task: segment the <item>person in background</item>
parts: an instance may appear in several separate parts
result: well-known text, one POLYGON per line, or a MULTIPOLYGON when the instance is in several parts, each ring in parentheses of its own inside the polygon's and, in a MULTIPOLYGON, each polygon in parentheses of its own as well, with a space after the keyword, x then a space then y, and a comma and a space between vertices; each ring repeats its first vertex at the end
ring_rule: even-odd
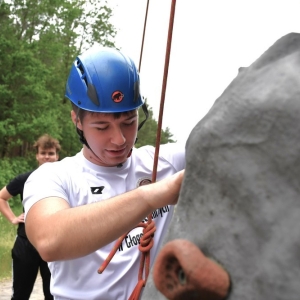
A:
MULTIPOLYGON (((39 271, 42 278, 44 295, 46 300, 51 300, 53 297, 50 292, 50 280, 51 276, 47 262, 43 260, 35 248, 28 240, 25 229, 24 217, 24 213, 18 216, 16 216, 10 207, 8 201, 14 196, 20 195, 21 202, 23 199, 23 193, 24 185, 27 179, 34 170, 19 175, 12 179, 0 192, 0 211, 6 219, 14 225, 18 225, 17 236, 12 251, 13 289, 12 300, 28 300, 30 297, 39 271)), ((61 147, 57 139, 56 139, 46 134, 38 138, 33 147, 36 152, 36 159, 39 166, 47 162, 54 162, 58 160, 61 147)))
POLYGON ((140 223, 148 223, 148 216, 151 215, 156 228, 153 238, 154 243, 150 251, 150 261, 152 265, 172 217, 174 206, 177 202, 185 167, 185 146, 171 143, 160 146, 156 182, 151 184, 155 151, 153 146, 134 147, 138 132, 145 120, 139 123, 138 108, 142 107, 147 119, 147 108, 140 93, 139 74, 133 60, 124 53, 112 48, 94 46, 76 58, 71 68, 66 87, 66 96, 70 101, 72 106, 71 117, 83 146, 82 150, 73 157, 68 157, 54 164, 43 165, 27 179, 24 191, 25 220, 28 237, 49 265, 51 273, 51 292, 55 299, 97 299, 114 300, 127 299, 139 287, 138 278, 141 254, 139 247, 143 238, 143 227, 136 227, 140 223), (96 272, 114 247, 116 240, 128 232, 111 261, 101 275, 96 272))

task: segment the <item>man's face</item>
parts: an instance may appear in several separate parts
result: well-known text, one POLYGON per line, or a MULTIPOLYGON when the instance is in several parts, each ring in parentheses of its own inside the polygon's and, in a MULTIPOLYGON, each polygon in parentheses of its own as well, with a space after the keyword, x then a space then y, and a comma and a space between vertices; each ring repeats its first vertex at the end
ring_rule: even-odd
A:
MULTIPOLYGON (((84 135, 91 149, 91 150, 84 146, 84 154, 86 158, 96 164, 103 166, 114 166, 125 162, 136 140, 138 124, 138 114, 136 109, 128 114, 122 114, 119 118, 115 118, 113 114, 103 113, 88 113, 85 115, 82 123, 78 120, 77 127, 84 132, 84 135)), ((72 115, 73 123, 76 119, 76 115, 72 110, 72 115)))
POLYGON ((36 154, 36 158, 38 162, 39 166, 46 162, 53 162, 57 161, 59 157, 57 152, 56 149, 57 148, 44 148, 38 147, 38 153, 36 154))

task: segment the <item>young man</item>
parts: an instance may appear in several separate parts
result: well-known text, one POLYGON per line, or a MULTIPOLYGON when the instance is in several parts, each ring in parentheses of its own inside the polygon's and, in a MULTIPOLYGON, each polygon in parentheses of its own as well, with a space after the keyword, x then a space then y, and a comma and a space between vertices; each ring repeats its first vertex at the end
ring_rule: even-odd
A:
MULTIPOLYGON (((8 220, 13 224, 18 226, 16 239, 12 251, 13 273, 13 294, 11 299, 15 300, 20 299, 20 300, 29 299, 35 283, 38 272, 40 272, 43 282, 43 288, 45 299, 47 300, 54 299, 50 292, 50 280, 51 276, 47 262, 42 259, 39 254, 27 238, 25 230, 24 219, 24 213, 16 217, 9 205, 8 202, 13 196, 20 195, 21 202, 23 199, 23 191, 26 180, 33 171, 32 171, 19 175, 10 181, 0 192, 0 211, 4 216, 8 220)), ((36 152, 36 159, 39 166, 47 162, 54 162, 58 160, 61 147, 58 141, 50 136, 45 134, 36 141, 33 146, 36 152)))
POLYGON ((26 184, 24 201, 26 217, 26 228, 29 237, 44 259, 48 261, 51 272, 51 291, 55 299, 114 299, 128 299, 137 285, 141 253, 138 247, 143 234, 143 228, 135 226, 141 222, 147 223, 147 216, 152 213, 152 219, 156 226, 154 237, 154 244, 150 251, 150 259, 151 265, 157 254, 160 244, 172 217, 174 206, 177 202, 185 165, 185 154, 184 147, 173 144, 161 145, 159 153, 156 182, 151 184, 155 148, 151 146, 134 148, 138 130, 142 123, 138 126, 138 108, 145 105, 139 91, 139 75, 133 61, 124 54, 114 49, 95 46, 77 57, 71 69, 66 88, 66 96, 72 103, 71 117, 83 145, 83 150, 73 157, 66 158, 57 163, 44 165, 31 175, 26 184), (129 231, 107 267, 101 275, 96 272, 112 250, 116 240, 129 231))

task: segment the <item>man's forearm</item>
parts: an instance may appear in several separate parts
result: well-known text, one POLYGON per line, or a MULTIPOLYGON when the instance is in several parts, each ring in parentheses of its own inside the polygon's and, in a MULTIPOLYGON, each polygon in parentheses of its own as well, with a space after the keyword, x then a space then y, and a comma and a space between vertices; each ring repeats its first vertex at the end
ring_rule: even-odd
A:
POLYGON ((13 224, 13 221, 16 217, 12 210, 11 209, 9 204, 8 201, 4 200, 5 199, 0 198, 0 211, 5 218, 11 223, 13 224))
POLYGON ((140 221, 157 208, 170 204, 175 204, 177 200, 181 182, 180 178, 178 183, 165 180, 148 186, 144 186, 113 198, 95 203, 81 206, 73 208, 69 208, 66 201, 58 198, 47 198, 39 201, 29 210, 26 220, 26 231, 30 240, 40 253, 44 260, 49 261, 71 259, 80 257, 91 253, 115 240, 125 233, 134 228, 140 221))

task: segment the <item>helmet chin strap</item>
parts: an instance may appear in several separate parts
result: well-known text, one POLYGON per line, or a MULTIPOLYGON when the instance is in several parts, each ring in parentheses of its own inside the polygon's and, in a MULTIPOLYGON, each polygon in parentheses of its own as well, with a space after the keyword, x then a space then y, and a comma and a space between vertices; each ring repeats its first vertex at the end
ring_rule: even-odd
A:
POLYGON ((86 145, 90 150, 90 148, 84 136, 83 131, 79 129, 77 125, 78 123, 79 117, 79 113, 81 109, 81 108, 78 107, 76 114, 76 123, 75 125, 77 134, 78 134, 80 142, 84 145, 86 145))
MULTIPOLYGON (((78 129, 77 125, 76 127, 77 133, 78 133, 80 142, 84 145, 92 152, 94 156, 98 158, 100 160, 101 160, 98 155, 94 152, 87 142, 85 138, 82 130, 78 129)), ((128 153, 127 158, 131 156, 132 152, 132 148, 128 153)), ((119 164, 115 166, 119 168, 123 166, 123 163, 119 163, 119 164)))
POLYGON ((138 127, 138 131, 139 131, 147 120, 149 115, 148 108, 147 110, 147 105, 144 103, 142 106, 142 108, 146 118, 140 123, 138 127))
MULTIPOLYGON (((149 115, 148 108, 147 110, 147 105, 144 103, 142 106, 142 108, 146 118, 140 123, 138 127, 138 131, 139 131, 147 120, 149 115)), ((138 136, 135 141, 135 145, 138 140, 138 136)))

